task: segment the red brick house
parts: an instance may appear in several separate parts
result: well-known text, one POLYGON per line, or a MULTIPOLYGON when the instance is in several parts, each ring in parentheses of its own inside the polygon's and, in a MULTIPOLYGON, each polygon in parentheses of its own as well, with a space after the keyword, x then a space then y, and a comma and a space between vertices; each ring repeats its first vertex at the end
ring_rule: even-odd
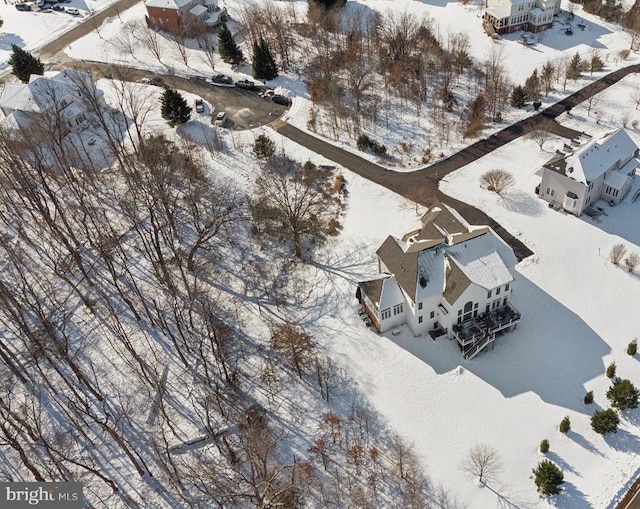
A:
POLYGON ((218 24, 222 15, 226 13, 226 9, 221 9, 218 5, 217 0, 146 0, 145 4, 147 12, 147 22, 152 27, 172 33, 178 33, 190 25, 196 23, 201 23, 215 28, 218 24))

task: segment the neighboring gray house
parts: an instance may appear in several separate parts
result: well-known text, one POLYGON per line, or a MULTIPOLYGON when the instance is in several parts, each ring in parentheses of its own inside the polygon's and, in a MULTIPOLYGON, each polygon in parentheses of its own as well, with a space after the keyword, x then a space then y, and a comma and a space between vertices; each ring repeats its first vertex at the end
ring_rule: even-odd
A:
POLYGON ((640 164, 637 158, 639 151, 639 144, 634 135, 625 129, 619 129, 600 138, 575 147, 565 145, 565 152, 560 152, 542 167, 542 178, 538 194, 542 198, 557 207, 579 216, 591 205, 600 199, 614 205, 622 201, 630 190, 636 170, 640 164))
POLYGON ((63 132, 80 131, 86 128, 91 117, 83 100, 87 93, 93 94, 93 99, 100 105, 104 104, 103 92, 95 88, 90 74, 74 70, 67 69, 62 71, 48 72, 43 76, 37 75, 32 75, 28 84, 6 83, 0 93, 0 109, 4 115, 0 123, 3 128, 25 130, 35 124, 47 126, 51 123, 52 118, 42 124, 45 115, 54 116, 56 121, 61 121, 57 125, 63 132))
POLYGON ((471 227, 454 209, 442 204, 430 209, 422 218, 422 228, 407 234, 400 240, 389 235, 377 252, 380 278, 358 283, 357 296, 363 309, 381 333, 406 323, 416 336, 429 331, 435 337, 446 334, 450 338, 456 338, 465 358, 471 358, 494 342, 496 334, 514 327, 520 321, 520 315, 509 303, 514 281, 511 271, 517 260, 511 248, 489 227, 471 227))

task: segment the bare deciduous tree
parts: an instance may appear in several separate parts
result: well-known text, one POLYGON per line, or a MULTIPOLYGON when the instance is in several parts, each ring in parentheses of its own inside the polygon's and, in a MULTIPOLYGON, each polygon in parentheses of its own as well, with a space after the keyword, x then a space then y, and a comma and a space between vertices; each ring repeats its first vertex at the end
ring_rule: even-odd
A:
POLYGON ((502 469, 500 458, 496 450, 492 447, 486 444, 476 444, 468 451, 467 455, 460 464, 460 468, 470 476, 478 478, 480 482, 494 479, 502 469))
POLYGON ((288 323, 277 329, 272 335, 271 340, 271 348, 283 356, 293 369, 294 368, 300 378, 302 379, 303 369, 309 366, 314 359, 315 344, 311 336, 293 325, 288 323))
POLYGON ((514 184, 514 179, 512 174, 504 170, 496 169, 485 172, 480 179, 480 185, 488 190, 496 193, 499 195, 514 184))
POLYGON ((527 134, 526 137, 531 140, 535 142, 540 148, 542 150, 544 143, 550 139, 551 139, 551 135, 547 131, 540 129, 534 129, 527 134))
POLYGON ((631 253, 624 259, 625 266, 629 272, 633 272, 640 262, 640 256, 636 253, 631 253))
POLYGON ((610 260, 614 265, 618 265, 622 260, 626 254, 627 250, 624 244, 619 243, 619 244, 614 245, 611 249, 609 256, 610 260))
POLYGON ((322 171, 309 162, 302 166, 283 153, 272 157, 263 167, 262 174, 257 178, 254 191, 254 199, 251 207, 255 224, 267 232, 287 234, 292 240, 296 257, 302 258, 302 246, 304 237, 312 238, 315 242, 323 237, 329 221, 336 211, 336 201, 332 198, 335 193, 331 185, 331 175, 327 170, 323 176, 322 171))

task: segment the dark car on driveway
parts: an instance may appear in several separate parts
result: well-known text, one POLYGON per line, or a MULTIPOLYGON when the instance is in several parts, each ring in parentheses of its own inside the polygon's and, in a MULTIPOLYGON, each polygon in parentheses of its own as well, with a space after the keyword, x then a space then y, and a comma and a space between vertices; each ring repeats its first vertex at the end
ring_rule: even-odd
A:
POLYGON ((233 84, 233 81, 231 77, 221 74, 217 74, 212 77, 212 83, 231 85, 233 84))
POLYGON ((199 98, 195 100, 195 111, 198 113, 203 113, 205 108, 204 107, 204 103, 202 99, 200 98, 199 98))
POLYGON ((235 82, 236 87, 249 90, 254 88, 255 84, 253 81, 244 79, 246 80, 240 80, 235 82))
POLYGON ((31 11, 31 5, 28 4, 18 3, 16 5, 15 3, 15 8, 20 11, 31 11))
POLYGON ((273 102, 280 105, 289 106, 291 103, 291 99, 282 95, 276 94, 274 94, 271 98, 273 102))
POLYGON ((155 76, 157 77, 153 77, 149 80, 149 84, 154 86, 158 86, 160 87, 164 85, 164 80, 160 77, 155 76))

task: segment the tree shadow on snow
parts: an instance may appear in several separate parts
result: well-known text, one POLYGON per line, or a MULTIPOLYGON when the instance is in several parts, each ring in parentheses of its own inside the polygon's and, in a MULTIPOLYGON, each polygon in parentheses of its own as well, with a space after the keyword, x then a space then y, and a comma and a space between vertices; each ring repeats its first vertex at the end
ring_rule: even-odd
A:
POLYGON ((640 439, 623 429, 619 428, 616 433, 604 435, 604 438, 607 444, 613 449, 624 452, 635 453, 640 449, 640 439))
POLYGON ((566 509, 584 508, 590 507, 590 505, 585 498, 585 496, 575 485, 566 481, 561 486, 561 493, 552 497, 547 498, 548 504, 559 509, 567 508, 566 509))
POLYGON ((455 340, 448 340, 445 336, 433 342, 427 334, 419 338, 407 339, 408 333, 393 337, 390 332, 385 336, 429 365, 439 374, 448 374, 461 366, 497 389, 506 399, 530 392, 537 394, 543 401, 584 414, 592 414, 593 406, 584 405, 585 384, 603 373, 605 366, 604 357, 610 353, 610 348, 595 331, 584 322, 579 316, 525 277, 516 272, 516 282, 514 287, 513 304, 522 314, 522 319, 515 330, 495 339, 493 349, 479 354, 471 360, 464 360, 455 340))
MULTIPOLYGON (((601 456, 605 456, 599 450, 582 435, 572 430, 571 430, 566 433, 566 436, 572 440, 577 444, 581 446, 588 451, 592 453, 601 456)), ((593 411, 597 410, 597 408, 592 408, 593 411)))
POLYGON ((506 210, 517 213, 534 217, 541 216, 546 208, 537 196, 517 190, 501 194, 502 202, 506 210))
POLYGON ((578 476, 580 475, 578 471, 564 460, 564 459, 554 452, 550 451, 545 454, 547 459, 553 462, 565 472, 569 472, 578 476))

